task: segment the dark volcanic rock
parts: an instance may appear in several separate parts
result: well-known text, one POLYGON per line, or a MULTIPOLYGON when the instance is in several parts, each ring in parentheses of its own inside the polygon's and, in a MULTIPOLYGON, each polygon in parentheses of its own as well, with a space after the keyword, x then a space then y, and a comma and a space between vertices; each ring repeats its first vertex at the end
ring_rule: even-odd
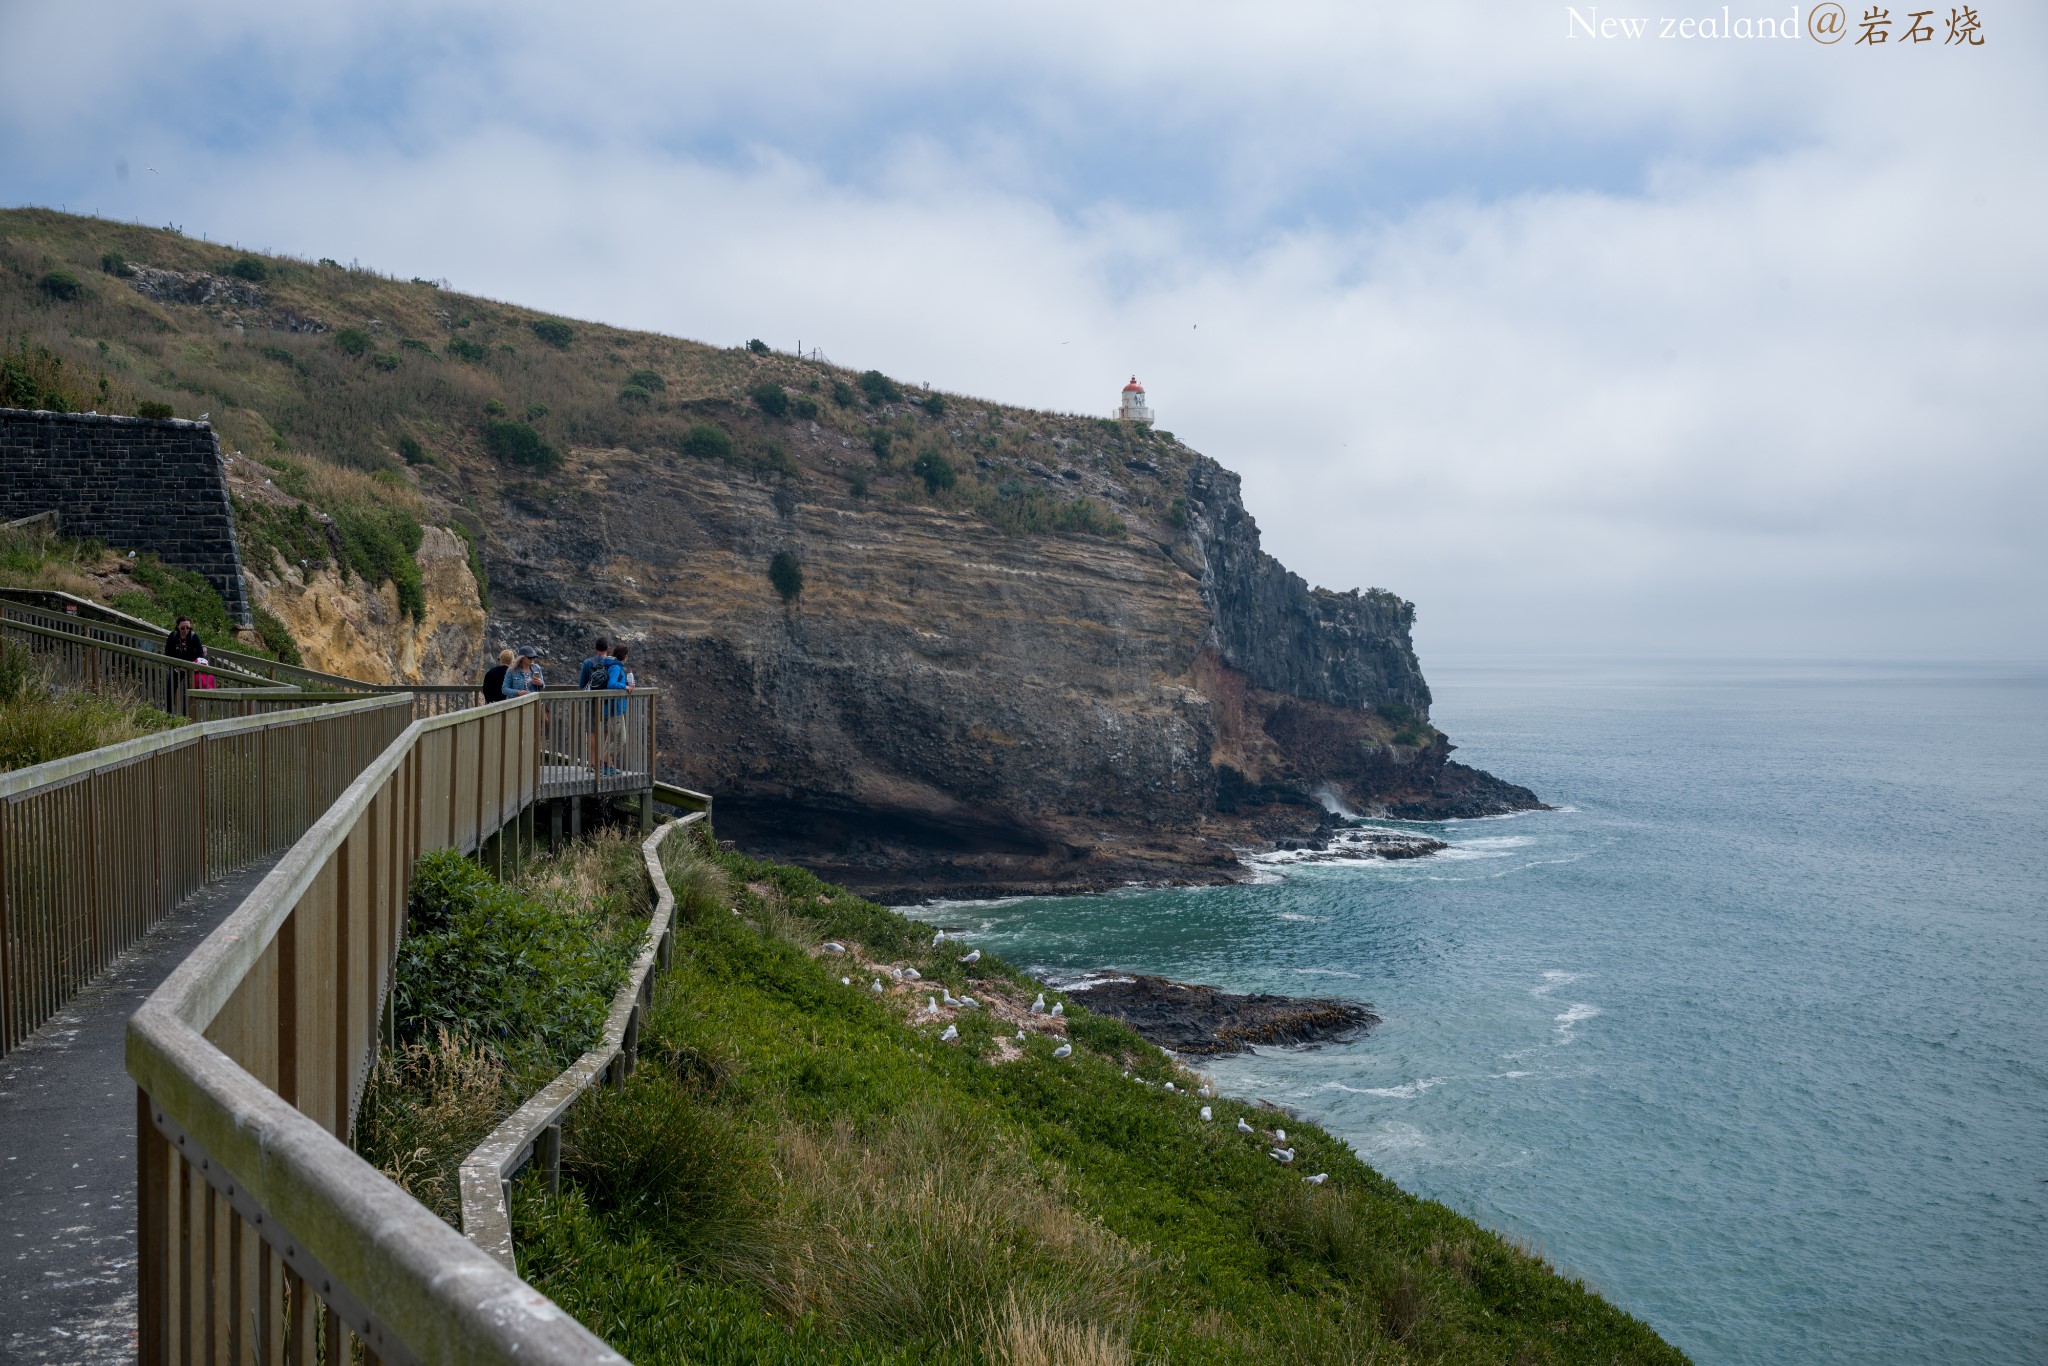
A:
POLYGON ((1140 975, 1127 979, 1102 981, 1069 992, 1093 1011, 1122 1020, 1150 1042, 1183 1054, 1211 1055, 1248 1051, 1253 1045, 1298 1045, 1342 1041, 1358 1037, 1378 1022, 1378 1017, 1363 1003, 1331 998, 1295 998, 1266 994, 1232 994, 1207 985, 1176 983, 1157 976, 1140 975))

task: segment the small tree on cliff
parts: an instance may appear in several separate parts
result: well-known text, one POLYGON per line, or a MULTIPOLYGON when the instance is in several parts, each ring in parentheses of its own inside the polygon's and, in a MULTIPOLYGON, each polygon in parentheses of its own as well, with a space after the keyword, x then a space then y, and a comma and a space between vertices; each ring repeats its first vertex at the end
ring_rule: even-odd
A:
POLYGON ((778 551, 771 559, 768 569, 768 577, 785 604, 790 604, 801 594, 803 587, 803 574, 801 564, 794 555, 787 551, 778 551))

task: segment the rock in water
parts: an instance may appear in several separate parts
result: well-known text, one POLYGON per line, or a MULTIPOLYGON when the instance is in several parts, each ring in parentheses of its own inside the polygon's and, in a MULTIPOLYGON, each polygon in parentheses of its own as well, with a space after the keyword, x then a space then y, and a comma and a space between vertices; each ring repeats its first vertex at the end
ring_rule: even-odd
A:
POLYGON ((1379 1022, 1376 1014, 1364 1003, 1331 998, 1291 998, 1267 994, 1232 994, 1211 986, 1182 984, 1151 975, 1138 975, 1126 980, 1105 981, 1072 990, 1083 997, 1091 1010, 1122 1020, 1149 1041, 1181 1054, 1213 1055, 1247 1051, 1255 1045, 1293 1045, 1338 1042, 1358 1037, 1379 1022))

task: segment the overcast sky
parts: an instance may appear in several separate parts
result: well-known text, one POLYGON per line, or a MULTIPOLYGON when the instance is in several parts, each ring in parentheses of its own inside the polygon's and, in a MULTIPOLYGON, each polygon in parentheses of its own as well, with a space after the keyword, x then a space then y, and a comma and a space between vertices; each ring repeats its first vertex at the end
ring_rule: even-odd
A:
MULTIPOLYGON (((352 3, 303 13, 270 2, 0 4, 0 201, 102 212, 260 248, 338 258, 568 314, 729 344, 754 336, 955 391, 1107 416, 1131 373, 1145 381, 1162 425, 1239 472, 1269 549, 1315 583, 1387 587, 1417 601, 1423 658, 1519 651, 1907 658, 2048 656, 2048 250, 2048 9, 2030 0, 1978 4, 1980 47, 1948 43, 1947 5, 1915 45, 1901 5, 1883 48, 1844 40, 1658 37, 1664 19, 1722 18, 1720 4, 1049 3, 1014 5, 352 3), (1578 15, 1649 20, 1642 39, 1586 37, 1578 15)), ((1734 20, 1804 18, 1810 6, 1730 4, 1734 20)))

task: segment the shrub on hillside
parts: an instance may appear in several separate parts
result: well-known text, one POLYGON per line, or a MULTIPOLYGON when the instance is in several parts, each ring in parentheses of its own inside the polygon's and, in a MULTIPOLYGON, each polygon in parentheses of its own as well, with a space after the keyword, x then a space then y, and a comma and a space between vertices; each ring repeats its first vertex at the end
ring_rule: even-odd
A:
POLYGON ((360 329, 348 328, 336 333, 334 339, 336 347, 345 354, 352 357, 360 357, 371 350, 372 341, 369 335, 360 329))
POLYGON ((483 438, 486 451, 493 459, 503 463, 543 473, 553 472, 562 465, 562 456, 558 450, 542 438, 536 429, 524 422, 494 420, 486 423, 483 430, 483 438))
POLYGON ((789 398, 786 392, 779 384, 765 382, 751 388, 749 394, 757 406, 770 417, 780 419, 787 416, 789 409, 789 398))
POLYGON ((729 435, 721 428, 711 423, 700 422, 692 425, 682 438, 681 449, 683 454, 697 458, 730 461, 733 454, 733 444, 729 435))
POLYGON ((801 594, 804 584, 801 563, 789 551, 778 551, 771 559, 768 569, 768 577, 785 604, 790 603, 801 594))
POLYGON ((794 415, 800 419, 807 420, 815 420, 819 414, 818 404, 812 399, 808 397, 795 397, 790 402, 790 408, 794 415))
POLYGON ((417 465, 431 462, 431 458, 419 441, 409 434, 403 434, 398 438, 397 445, 398 453, 407 465, 417 465))
POLYGON ((566 349, 574 339, 574 331, 567 323, 554 319, 541 319, 532 321, 529 326, 533 334, 543 342, 558 349, 566 349))
POLYGON ((83 282, 70 272, 61 269, 48 272, 40 279, 39 288, 49 297, 62 301, 74 301, 83 297, 86 292, 83 282))
POLYGON ((170 419, 175 415, 172 404, 158 401, 143 401, 137 405, 137 415, 145 419, 162 420, 170 419))
POLYGON ((529 422, 535 422, 549 415, 551 410, 546 404, 535 403, 527 406, 524 410, 524 419, 529 422))
POLYGON ((942 395, 934 391, 924 399, 921 405, 930 416, 941 417, 946 410, 946 401, 942 395))
POLYGON ((104 252, 101 258, 101 269, 107 274, 123 278, 132 277, 135 272, 120 252, 104 252))
POLYGON ((451 358, 471 363, 483 361, 488 356, 488 348, 482 344, 462 337, 450 338, 444 347, 445 354, 451 358))
POLYGON ((227 269, 226 274, 250 282, 260 283, 269 279, 271 272, 267 264, 260 259, 249 255, 243 255, 234 261, 227 269))
POLYGON ((894 381, 877 370, 868 370, 860 375, 858 383, 871 404, 878 404, 902 399, 902 391, 894 381))
POLYGON ((388 353, 377 353, 371 357, 372 366, 381 372, 391 372, 397 370, 400 365, 400 359, 396 354, 388 353))
POLYGON ((644 409, 651 405, 653 395, 648 389, 629 383, 620 389, 619 400, 621 404, 629 408, 644 409))
POLYGON ((663 392, 667 387, 665 379, 658 371, 647 369, 640 369, 632 372, 628 377, 626 383, 631 386, 635 386, 651 392, 663 392))
POLYGON ((834 379, 831 385, 831 394, 833 402, 839 407, 851 407, 857 400, 858 396, 854 388, 842 380, 834 379))
POLYGON ((770 348, 764 341, 758 338, 748 340, 745 348, 750 352, 757 355, 769 355, 770 348))
POLYGON ((912 473, 923 480, 929 494, 954 487, 957 481, 957 472, 951 461, 940 451, 928 450, 919 454, 912 465, 912 473))
POLYGON ((876 430, 871 434, 870 445, 878 463, 886 467, 890 461, 893 439, 891 433, 885 430, 876 430))

